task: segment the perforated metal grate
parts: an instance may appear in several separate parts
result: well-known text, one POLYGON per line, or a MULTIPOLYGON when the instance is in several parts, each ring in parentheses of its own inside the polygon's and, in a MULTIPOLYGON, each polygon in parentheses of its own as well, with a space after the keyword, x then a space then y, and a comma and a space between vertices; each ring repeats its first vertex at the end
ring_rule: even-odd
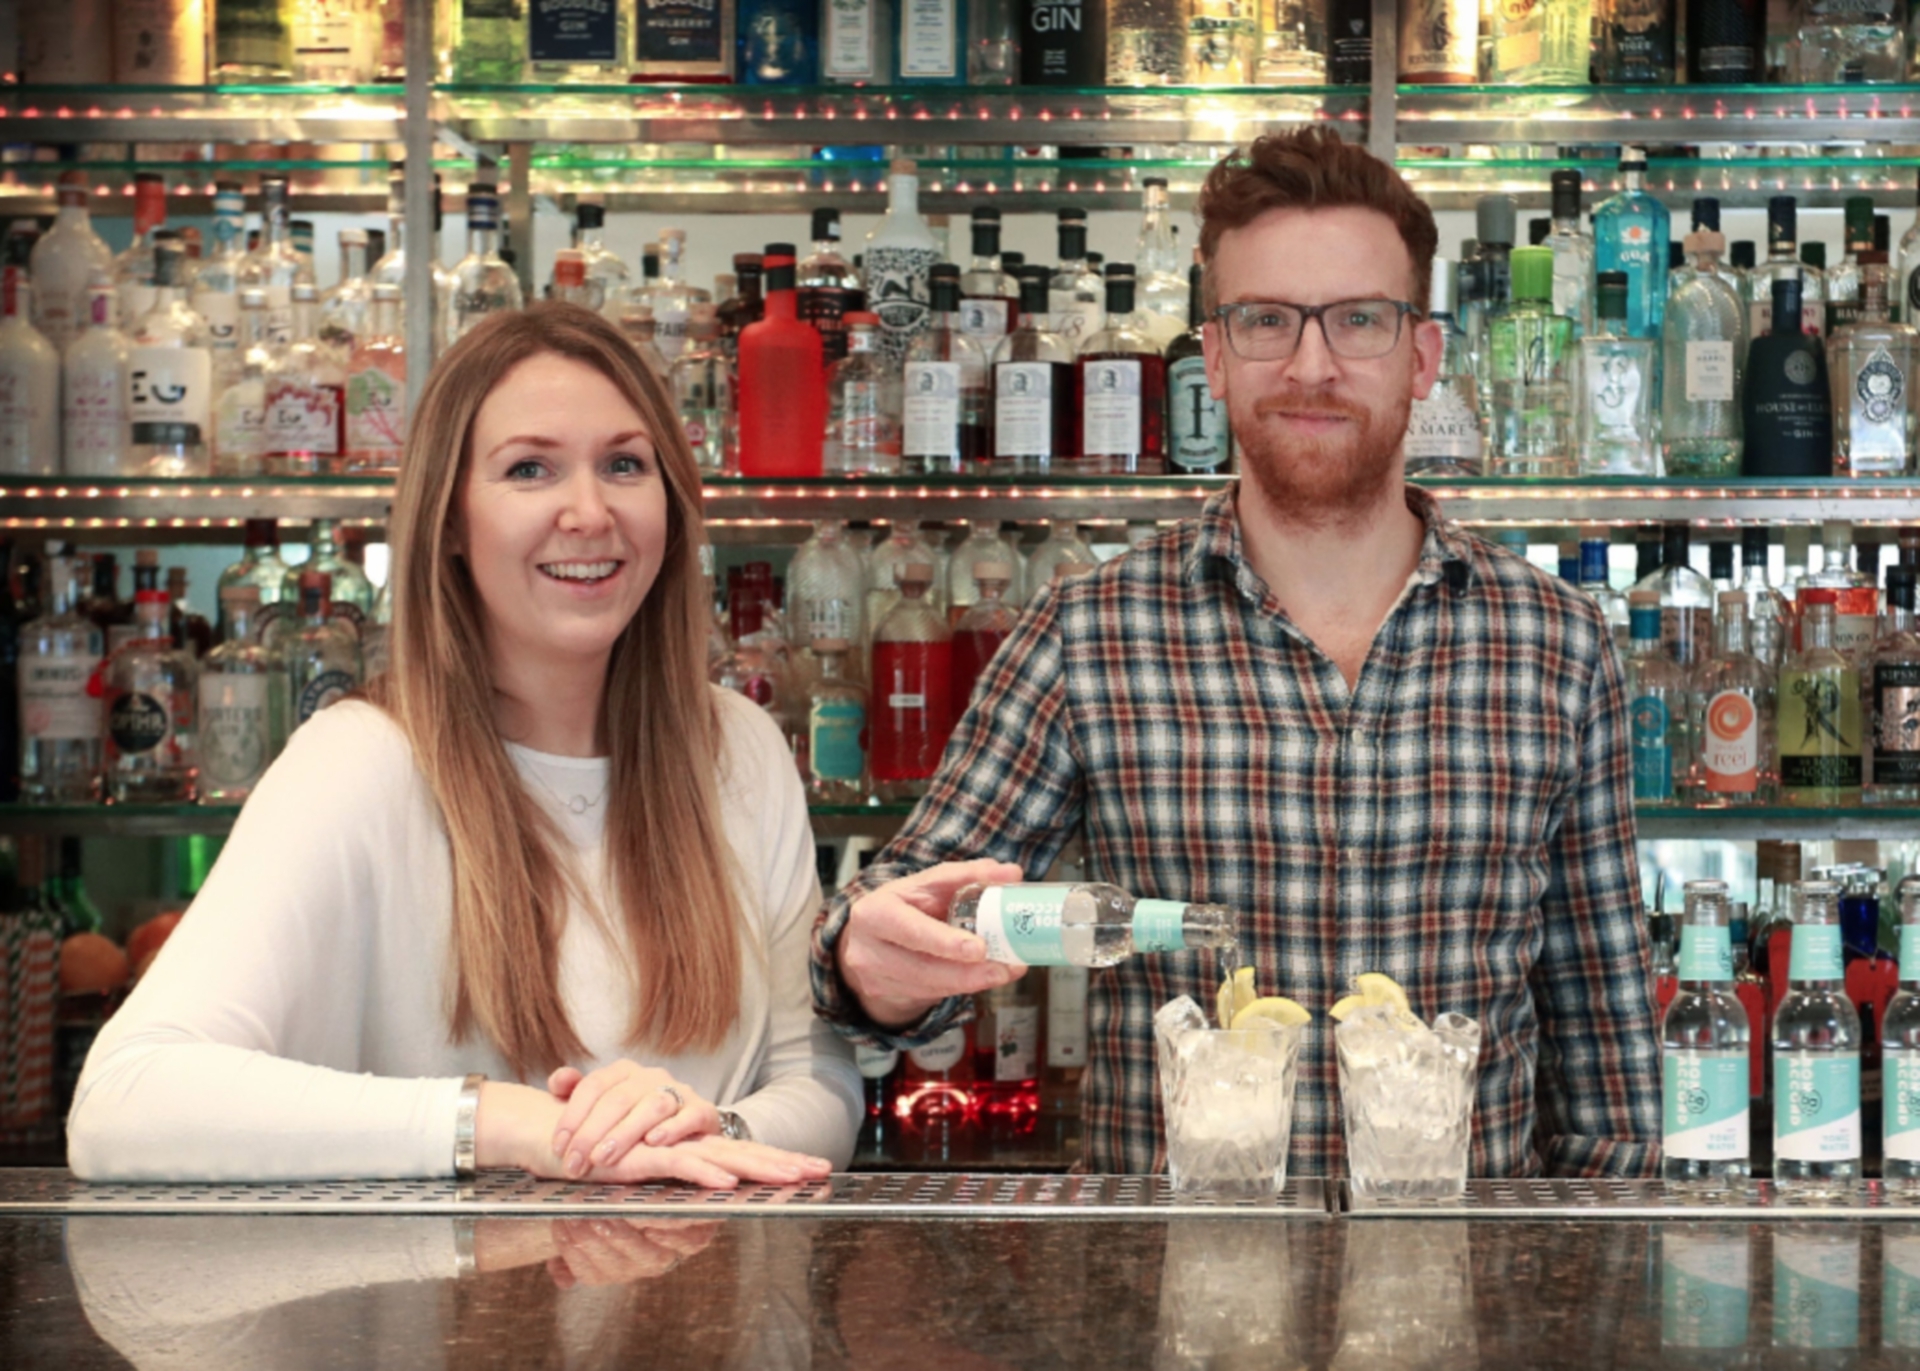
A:
POLYGON ((1469 1179, 1465 1194, 1457 1200, 1393 1200, 1357 1197, 1348 1183, 1341 1182, 1341 1210, 1351 1218, 1642 1218, 1724 1220, 1831 1218, 1835 1219, 1920 1218, 1920 1199, 1888 1192, 1882 1182, 1866 1181, 1835 1197, 1817 1197, 1778 1190, 1771 1181, 1756 1181, 1731 1192, 1702 1192, 1654 1180, 1571 1179, 1469 1179))
POLYGON ((492 1173, 468 1184, 449 1181, 346 1181, 249 1184, 91 1184, 77 1180, 63 1170, 0 1170, 0 1212, 143 1212, 503 1214, 607 1212, 685 1214, 693 1210, 817 1217, 846 1210, 866 1216, 1144 1217, 1257 1215, 1293 1219, 1327 1219, 1330 1193, 1320 1180, 1293 1181, 1274 1199, 1238 1201, 1174 1196, 1166 1177, 866 1173, 833 1176, 826 1181, 797 1187, 743 1186, 734 1191, 705 1191, 662 1181, 630 1186, 583 1185, 492 1173))

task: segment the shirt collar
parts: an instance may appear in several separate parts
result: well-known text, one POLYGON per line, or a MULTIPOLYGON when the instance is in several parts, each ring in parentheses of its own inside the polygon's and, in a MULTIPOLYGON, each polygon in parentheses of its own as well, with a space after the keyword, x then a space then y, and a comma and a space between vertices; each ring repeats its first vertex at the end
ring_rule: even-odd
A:
MULTIPOLYGON (((1234 582, 1245 587, 1257 586, 1258 580, 1245 556, 1237 503, 1240 482, 1236 481, 1207 500, 1199 516, 1195 536, 1182 563, 1183 582, 1196 585, 1217 566, 1225 570, 1234 582)), ((1442 516, 1438 501, 1425 490, 1410 485, 1404 488, 1407 506, 1421 521, 1426 531, 1414 578, 1420 585, 1431 585, 1443 578, 1448 562, 1462 563, 1470 582, 1477 569, 1469 540, 1459 527, 1442 516)))

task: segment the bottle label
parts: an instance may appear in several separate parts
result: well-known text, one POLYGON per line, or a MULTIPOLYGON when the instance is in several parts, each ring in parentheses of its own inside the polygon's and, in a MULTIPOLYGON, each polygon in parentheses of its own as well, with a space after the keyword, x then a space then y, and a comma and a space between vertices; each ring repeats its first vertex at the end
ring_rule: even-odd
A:
POLYGON ((1724 690, 1713 695, 1707 706, 1702 754, 1708 792, 1716 794, 1751 795, 1757 790, 1759 737, 1758 712, 1749 690, 1724 690))
POLYGON ((1879 594, 1875 587, 1849 587, 1828 592, 1835 607, 1834 647, 1841 653, 1858 658, 1870 651, 1879 636, 1879 594))
POLYGON ((397 454, 404 446, 405 420, 405 385, 377 368, 367 368, 351 376, 346 391, 346 420, 348 449, 355 452, 375 452, 397 454))
MULTIPOLYGON (((1818 1054, 1803 1052, 1778 1052, 1774 1054, 1774 1078, 1776 1085, 1775 1153, 1780 1159, 1802 1162, 1842 1162, 1861 1158, 1860 1067, 1858 1053, 1818 1054)), ((1804 927, 1793 930, 1797 942, 1804 927)))
POLYGON ((1000 457, 1053 456, 1053 363, 1002 362, 995 365, 995 452, 1000 457))
POLYGON ((1080 342, 1098 332, 1104 325, 1104 309, 1099 302, 1080 300, 1074 291, 1061 290, 1049 292, 1050 331, 1077 347, 1080 342))
POLYGON ((898 76, 910 79, 949 79, 958 76, 955 0, 899 0, 901 35, 898 76))
POLYGON ((317 57, 348 58, 352 51, 354 32, 354 16, 343 9, 337 13, 331 13, 320 5, 307 5, 300 8, 294 27, 294 44, 296 59, 311 59, 317 57))
POLYGON ((1013 1082, 1030 1080, 1037 1076, 1039 1025, 1038 1005, 999 1005, 992 1010, 994 1066, 993 1079, 998 1082, 1013 1082))
POLYGON ((1920 662, 1875 663, 1873 670, 1873 781, 1880 785, 1920 786, 1920 662))
POLYGON ((864 1079, 871 1080, 884 1079, 892 1074, 899 1061, 901 1054, 897 1049, 878 1048, 862 1044, 855 1044, 855 1060, 856 1068, 864 1079))
POLYGON ((198 289, 192 296, 192 306, 208 323, 208 346, 215 352, 233 352, 238 350, 241 341, 239 337, 240 310, 238 297, 236 293, 198 289))
POLYGON ((1415 399, 1409 408, 1409 425, 1403 444, 1403 455, 1409 459, 1427 461, 1439 459, 1477 464, 1483 456, 1482 436, 1477 416, 1459 388, 1450 382, 1438 380, 1425 400, 1415 399))
POLYGON ((1734 346, 1731 341, 1687 341, 1685 345, 1685 397, 1688 403, 1732 403, 1736 398, 1734 380, 1735 375, 1734 346))
POLYGON ((869 308, 880 318, 880 347, 897 367, 903 360, 908 344, 925 330, 930 319, 927 275, 939 256, 934 248, 882 246, 869 246, 864 256, 869 308))
POLYGON ((673 70, 693 74, 719 74, 718 67, 725 59, 725 49, 733 37, 730 25, 723 37, 720 7, 707 0, 643 0, 635 28, 635 52, 638 65, 644 74, 662 74, 673 70), (692 64, 714 64, 715 71, 702 71, 693 69, 692 64))
POLYGON ((1862 734, 1857 674, 1850 670, 1826 669, 1815 671, 1786 671, 1781 674, 1778 701, 1778 732, 1782 786, 1793 789, 1853 789, 1862 785, 1862 734))
POLYGON ((1883 1040, 1884 1090, 1884 1159, 1920 1163, 1920 1053, 1883 1040))
POLYGON ((809 640, 835 639, 851 642, 856 638, 857 620, 857 609, 854 602, 841 597, 824 596, 804 601, 805 624, 809 640))
POLYGON ((1731 982, 1733 978, 1730 929, 1722 926, 1683 925, 1676 977, 1682 982, 1731 982))
POLYGON ((809 758, 814 775, 821 780, 859 782, 865 771, 864 735, 866 728, 865 709, 855 700, 829 700, 815 704, 809 714, 809 758))
POLYGON ((1185 950, 1186 944, 1184 935, 1188 906, 1185 902, 1154 899, 1139 899, 1135 904, 1132 916, 1131 939, 1134 953, 1173 952, 1185 950))
POLYGON ((1005 299, 975 298, 961 299, 959 314, 960 332, 977 340, 986 354, 990 357, 993 349, 1009 330, 1008 318, 1010 307, 1005 299))
POLYGON ((327 457, 339 455, 343 396, 342 387, 330 385, 306 385, 284 382, 269 382, 266 393, 268 451, 278 453, 304 453, 327 457))
POLYGON ((1168 370, 1168 436, 1171 461, 1176 470, 1200 473, 1224 472, 1227 468, 1230 454, 1230 434, 1225 403, 1212 395, 1207 379, 1204 356, 1191 356, 1172 361, 1168 370))
POLYGON ((1082 372, 1082 456, 1135 454, 1142 450, 1142 366, 1138 360, 1085 361, 1082 372))
POLYGON ((988 886, 981 893, 976 911, 975 933, 985 941, 988 960, 1005 963, 1052 966, 1068 963, 1063 944, 1062 916, 1071 888, 1065 885, 988 886))
POLYGON ((616 33, 616 11, 612 0, 528 0, 528 49, 530 61, 539 62, 590 64, 618 62, 620 57, 616 33))
POLYGON ((824 5, 823 66, 825 76, 831 80, 871 79, 874 75, 875 19, 873 0, 827 0, 824 5))
POLYGON ((1743 1347, 1748 1336, 1750 1253, 1749 1239, 1744 1229, 1730 1238, 1675 1229, 1661 1233, 1662 1269, 1662 1346, 1674 1348, 1722 1349, 1743 1347))
POLYGON ((917 1070, 931 1074, 944 1073, 959 1065, 965 1055, 968 1035, 964 1025, 948 1030, 930 1043, 910 1051, 907 1058, 917 1070))
POLYGON ((360 606, 352 602, 336 599, 329 602, 328 616, 329 622, 344 623, 350 627, 358 634, 366 624, 366 611, 360 606))
POLYGON ((1853 385, 1855 420, 1876 427, 1883 427, 1898 419, 1904 424, 1906 382, 1905 373, 1883 346, 1877 347, 1855 374, 1853 385))
POLYGON ((1749 1150, 1749 1064, 1745 1054, 1670 1049, 1664 1053, 1664 1152, 1667 1157, 1699 1161, 1745 1160, 1749 1150))
POLYGON ((125 692, 113 700, 108 711, 108 738, 118 755, 124 756, 149 754, 159 750, 169 739, 172 727, 167 706, 163 700, 142 692, 125 692))
POLYGON ((203 782, 234 791, 257 783, 271 758, 271 723, 268 706, 269 675, 261 674, 203 673, 200 683, 199 745, 203 782))
POLYGON ((1090 973, 1085 967, 1057 966, 1048 969, 1048 1002, 1046 1048, 1046 1063, 1049 1067, 1073 1069, 1085 1066, 1087 1059, 1086 1006, 1090 973))
POLYGON ((357 682, 353 674, 342 670, 328 670, 320 673, 307 682, 300 692, 296 702, 296 724, 303 724, 321 710, 341 699, 356 687, 357 682))
POLYGON ((1400 72, 1402 80, 1423 76, 1445 76, 1472 81, 1478 76, 1476 48, 1478 25, 1459 22, 1465 16, 1455 0, 1410 0, 1402 7, 1400 72))
POLYGON ((134 346, 129 353, 129 415, 134 443, 190 446, 201 443, 209 425, 211 398, 211 354, 203 347, 134 346))
MULTIPOLYGON (((253 379, 237 381, 223 391, 216 405, 215 424, 216 456, 235 459, 262 455, 266 450, 266 418, 264 381, 253 379)), ((223 465, 223 469, 234 470, 235 465, 223 465)))
POLYGON ((1792 981, 1842 980, 1844 975, 1841 931, 1837 924, 1822 925, 1804 924, 1794 926, 1791 931, 1789 977, 1792 981))
POLYGON ((962 368, 957 362, 909 362, 904 370, 903 425, 903 451, 906 456, 951 459, 960 455, 960 439, 962 368))
POLYGON ((1639 800, 1665 800, 1673 797, 1672 754, 1670 742, 1671 711, 1665 700, 1655 696, 1640 696, 1632 702, 1630 717, 1634 799, 1639 800))
POLYGON ((64 377, 64 411, 65 451, 69 459, 78 463, 73 474, 109 474, 106 464, 118 459, 127 443, 129 416, 126 401, 125 382, 117 367, 105 370, 88 367, 73 367, 70 363, 64 377))
POLYGON ((22 736, 45 741, 77 741, 98 739, 100 731, 100 706, 98 700, 88 694, 88 684, 100 660, 84 654, 60 655, 41 655, 22 652, 18 667, 22 736))

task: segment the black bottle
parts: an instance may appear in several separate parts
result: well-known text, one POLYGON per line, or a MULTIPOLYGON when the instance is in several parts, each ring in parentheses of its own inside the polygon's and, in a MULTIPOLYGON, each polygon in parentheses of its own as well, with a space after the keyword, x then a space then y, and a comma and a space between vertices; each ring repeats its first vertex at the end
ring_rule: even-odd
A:
POLYGON ((1225 474, 1230 464, 1231 436, 1225 402, 1211 395, 1203 356, 1202 331, 1206 316, 1203 303, 1203 266, 1194 262, 1189 271, 1189 329, 1167 345, 1167 454, 1171 471, 1196 474, 1225 474))
POLYGON ((1599 21, 1599 42, 1595 60, 1599 81, 1606 84, 1672 84, 1675 72, 1674 37, 1674 0, 1614 0, 1599 21))
POLYGON ((1741 473, 1748 476, 1793 477, 1831 476, 1833 444, 1831 405, 1824 353, 1817 338, 1801 333, 1801 287, 1798 279, 1773 280, 1773 331, 1750 343, 1743 408, 1746 429, 1741 473))
POLYGON ((1688 0, 1686 15, 1688 81, 1703 84, 1745 84, 1762 80, 1761 42, 1765 31, 1765 9, 1760 0, 1688 0))
POLYGON ((1106 11, 1104 0, 1025 0, 1021 22, 1020 51, 1020 84, 1025 85, 1096 87, 1105 85, 1107 57, 1106 11))
POLYGON ((1328 27, 1328 83, 1334 85, 1368 85, 1372 78, 1373 40, 1371 29, 1372 0, 1329 0, 1327 13, 1328 27))

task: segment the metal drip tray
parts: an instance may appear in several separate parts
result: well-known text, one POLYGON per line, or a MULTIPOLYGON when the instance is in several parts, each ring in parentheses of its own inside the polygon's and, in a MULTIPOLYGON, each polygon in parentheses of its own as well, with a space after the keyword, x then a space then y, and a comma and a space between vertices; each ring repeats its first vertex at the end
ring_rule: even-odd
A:
POLYGON ((743 1185, 734 1191, 708 1191, 669 1182, 609 1186, 547 1181, 503 1173, 472 1181, 355 1181, 183 1184, 162 1183, 90 1184, 57 1169, 0 1170, 0 1212, 128 1213, 493 1214, 508 1215, 606 1213, 686 1214, 694 1212, 801 1216, 1089 1218, 1250 1217, 1328 1219, 1329 1189, 1317 1178, 1290 1182, 1277 1198, 1245 1201, 1175 1197, 1165 1176, 1103 1176, 862 1173, 834 1175, 825 1181, 793 1187, 743 1185))
POLYGON ((1341 1211, 1353 1219, 1484 1218, 1552 1219, 1556 1218, 1696 1220, 1706 1222, 1734 1220, 1920 1219, 1920 1198, 1888 1193, 1881 1181, 1864 1181, 1831 1198, 1779 1192, 1771 1181, 1757 1180, 1731 1192, 1701 1193, 1657 1180, 1562 1179, 1469 1179, 1464 1196, 1451 1200, 1392 1200, 1356 1198, 1348 1182, 1341 1182, 1341 1211))

